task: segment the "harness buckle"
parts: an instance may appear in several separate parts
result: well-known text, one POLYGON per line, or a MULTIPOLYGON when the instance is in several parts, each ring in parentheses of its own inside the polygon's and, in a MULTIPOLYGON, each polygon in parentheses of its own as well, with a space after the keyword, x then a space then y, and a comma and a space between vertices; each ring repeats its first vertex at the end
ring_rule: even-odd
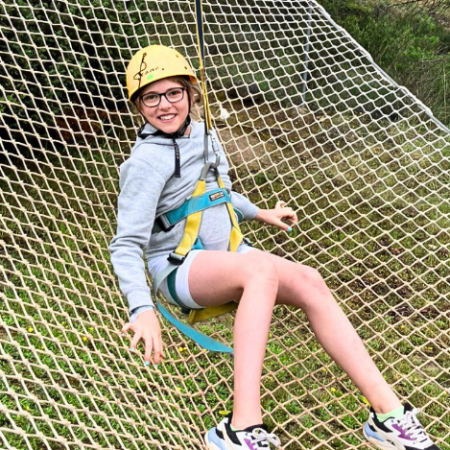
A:
POLYGON ((174 252, 173 252, 169 254, 168 260, 171 264, 179 266, 180 265, 183 263, 187 255, 180 255, 174 252))
POLYGON ((156 218, 155 222, 159 224, 161 227, 163 231, 167 232, 171 230, 174 227, 169 220, 165 214, 163 214, 156 218))

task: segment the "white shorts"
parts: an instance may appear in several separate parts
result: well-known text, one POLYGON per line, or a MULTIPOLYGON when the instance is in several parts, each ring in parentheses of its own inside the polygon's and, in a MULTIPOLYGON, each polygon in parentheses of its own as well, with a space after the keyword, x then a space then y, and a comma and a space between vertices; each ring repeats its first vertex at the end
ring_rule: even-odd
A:
MULTIPOLYGON (((191 309, 202 309, 203 307, 197 304, 193 299, 190 293, 189 286, 189 271, 195 257, 201 252, 207 251, 209 250, 198 249, 200 250, 191 250, 184 261, 177 270, 175 278, 175 288, 176 294, 181 302, 187 307, 191 309)), ((165 269, 169 264, 166 255, 151 259, 148 263, 148 268, 153 279, 155 274, 160 271, 165 269)), ((179 304, 174 300, 169 291, 166 279, 164 279, 159 288, 160 291, 168 301, 169 301, 177 305, 179 304)), ((254 248, 246 244, 241 244, 236 253, 244 254, 254 249, 254 248)))

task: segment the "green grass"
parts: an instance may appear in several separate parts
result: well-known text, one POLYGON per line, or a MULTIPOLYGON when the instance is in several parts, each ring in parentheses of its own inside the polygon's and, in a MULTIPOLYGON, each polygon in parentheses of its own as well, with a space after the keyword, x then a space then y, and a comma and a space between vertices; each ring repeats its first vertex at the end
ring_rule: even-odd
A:
MULTIPOLYGON (((143 367, 142 348, 130 354, 128 340, 117 333, 127 316, 109 261, 107 246, 115 227, 116 165, 122 151, 105 143, 99 153, 87 151, 78 161, 64 155, 52 160, 52 173, 42 176, 37 162, 25 161, 14 168, 3 166, 1 221, 2 285, 0 315, 0 442, 9 448, 45 449, 45 441, 53 449, 110 448, 157 449, 164 440, 171 446, 200 446, 200 435, 222 417, 220 412, 232 410, 232 361, 225 356, 205 353, 164 323, 163 330, 167 359, 157 369, 143 367)), ((450 423, 448 390, 450 386, 448 295, 450 225, 448 201, 449 142, 424 129, 412 128, 408 122, 376 125, 363 122, 363 118, 332 114, 310 128, 289 128, 289 143, 284 137, 267 139, 261 131, 261 146, 274 161, 283 156, 276 169, 255 170, 249 163, 232 168, 232 176, 239 176, 238 189, 245 189, 256 204, 272 206, 278 198, 286 200, 299 212, 300 222, 290 235, 253 223, 243 226, 247 234, 259 247, 318 268, 368 347, 380 369, 399 394, 424 410, 421 419, 445 450, 450 450, 450 423), (324 142, 322 134, 337 129, 337 136, 324 142)), ((367 417, 367 405, 346 375, 329 359, 315 339, 302 312, 277 307, 268 346, 261 391, 265 420, 289 449, 317 448, 325 439, 332 449, 363 448, 361 427, 367 417)), ((198 326, 206 333, 232 343, 232 316, 226 316, 198 326)))
MULTIPOLYGON (((0 168, 0 447, 11 449, 160 449, 163 440, 168 448, 200 448, 200 436, 232 408, 232 361, 221 355, 205 353, 163 322, 163 335, 168 358, 156 369, 143 366, 142 347, 130 354, 128 340, 117 335, 128 314, 109 261, 108 244, 114 232, 117 195, 117 168, 135 134, 135 123, 126 111, 122 76, 132 48, 154 43, 182 46, 196 65, 195 32, 184 2, 171 2, 170 10, 161 2, 137 2, 128 9, 116 2, 80 0, 54 9, 51 4, 34 8, 21 1, 1 7, 4 40, 2 77, 5 92, 0 109, 9 127, 0 127, 2 148, 0 168), (87 132, 61 120, 68 113, 84 122, 87 132)), ((300 222, 289 235, 255 223, 245 225, 246 234, 261 248, 319 269, 381 369, 398 393, 425 411, 421 418, 444 450, 450 450, 449 275, 450 212, 449 193, 450 146, 448 137, 434 128, 402 92, 389 90, 377 75, 363 70, 357 53, 331 30, 328 38, 342 42, 333 52, 318 33, 310 48, 312 75, 306 97, 313 110, 297 111, 290 107, 299 101, 305 42, 301 21, 286 22, 280 41, 278 17, 266 23, 267 5, 248 6, 235 16, 236 1, 205 6, 210 75, 214 94, 233 115, 228 121, 233 137, 253 137, 243 163, 232 153, 234 186, 263 208, 283 199, 298 211, 300 222), (255 85, 264 95, 265 105, 228 101, 228 90, 241 81, 255 85), (376 106, 388 116, 397 95, 406 116, 393 123, 369 117, 376 106)), ((361 427, 367 417, 367 407, 352 383, 321 349, 303 315, 288 308, 276 308, 262 381, 262 402, 266 421, 280 437, 286 449, 363 447, 361 427)), ((229 315, 198 326, 207 334, 231 343, 233 318, 229 315)), ((280 4, 277 11, 286 18, 293 13, 280 4)), ((350 7, 369 17, 358 5, 350 7)))

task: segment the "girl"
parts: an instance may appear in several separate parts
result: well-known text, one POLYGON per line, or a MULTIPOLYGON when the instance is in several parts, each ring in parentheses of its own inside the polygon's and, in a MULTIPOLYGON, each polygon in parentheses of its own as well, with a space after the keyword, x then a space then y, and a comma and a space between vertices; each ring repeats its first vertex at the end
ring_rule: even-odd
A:
POLYGON ((164 356, 159 322, 145 277, 144 255, 150 274, 154 278, 176 264, 176 269, 160 281, 159 288, 167 299, 190 309, 221 305, 233 301, 238 302, 234 333, 234 406, 232 414, 206 433, 205 441, 209 450, 268 449, 270 443, 279 446, 280 440, 263 425, 260 401, 260 381, 272 311, 276 304, 291 305, 302 309, 306 314, 317 338, 330 356, 348 375, 372 405, 368 421, 363 431, 367 439, 381 449, 438 450, 416 418, 417 410, 407 404, 403 405, 387 384, 368 354, 361 340, 337 304, 318 271, 298 263, 288 261, 240 242, 233 251, 229 251, 230 236, 235 224, 225 202, 204 209, 197 242, 193 249, 180 257, 176 252, 185 231, 186 218, 164 227, 160 222, 165 213, 183 205, 194 191, 206 159, 216 158, 216 164, 203 174, 207 192, 218 189, 219 176, 225 188, 222 193, 245 220, 257 220, 290 231, 290 227, 284 221, 297 224, 297 216, 293 210, 280 201, 272 210, 260 209, 243 196, 232 191, 225 154, 217 142, 216 134, 213 130, 204 152, 204 126, 190 119, 191 109, 199 95, 198 81, 188 62, 176 50, 162 46, 150 46, 136 52, 127 68, 127 85, 129 98, 144 119, 129 159, 121 165, 117 233, 110 244, 111 258, 122 291, 130 304, 131 320, 123 328, 123 332, 132 331, 131 351, 142 338, 145 344, 145 364, 158 364, 164 356))

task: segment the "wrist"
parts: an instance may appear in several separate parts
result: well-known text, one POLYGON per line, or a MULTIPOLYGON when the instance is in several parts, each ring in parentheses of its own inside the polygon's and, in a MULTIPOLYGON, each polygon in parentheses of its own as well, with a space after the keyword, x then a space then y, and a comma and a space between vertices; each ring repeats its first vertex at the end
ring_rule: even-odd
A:
POLYGON ((145 311, 152 310, 153 310, 156 308, 152 305, 143 305, 145 306, 141 306, 131 311, 130 320, 131 324, 132 323, 137 319, 138 315, 145 311))
POLYGON ((266 222, 266 218, 267 212, 269 210, 263 209, 259 209, 255 217, 255 219, 261 222, 266 222))

